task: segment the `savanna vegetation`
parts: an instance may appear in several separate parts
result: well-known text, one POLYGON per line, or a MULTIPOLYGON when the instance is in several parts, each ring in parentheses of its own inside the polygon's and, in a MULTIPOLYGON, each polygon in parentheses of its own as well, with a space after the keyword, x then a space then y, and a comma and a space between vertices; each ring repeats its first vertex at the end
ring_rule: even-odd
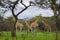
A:
MULTIPOLYGON (((30 1, 32 0, 29 1, 29 5, 28 6, 24 4, 24 0, 17 0, 13 1, 9 0, 0 0, 0 40, 21 40, 19 39, 24 40, 60 40, 59 36, 60 38, 60 3, 56 2, 59 0, 40 0, 30 1), (54 15, 50 17, 44 17, 40 15, 38 16, 32 17, 34 18, 26 19, 28 18, 22 19, 18 19, 19 14, 21 14, 22 13, 30 7, 32 6, 37 6, 39 8, 46 9, 50 8, 53 12, 54 15), (11 10, 9 11, 11 11, 12 15, 11 17, 5 18, 4 19, 4 15, 5 15, 7 11, 11 10), (21 8, 23 9, 21 10, 17 13, 15 15, 15 11, 17 10, 19 4, 20 4, 25 7, 21 8)), ((37 11, 37 10, 36 9, 36 11, 37 11)))

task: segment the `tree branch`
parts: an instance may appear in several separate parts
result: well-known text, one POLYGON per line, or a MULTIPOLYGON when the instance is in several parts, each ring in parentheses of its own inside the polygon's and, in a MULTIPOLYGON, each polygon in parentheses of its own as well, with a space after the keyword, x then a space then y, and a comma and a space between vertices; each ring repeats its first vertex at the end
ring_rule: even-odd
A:
POLYGON ((23 0, 21 0, 20 4, 21 3, 25 8, 26 6, 23 2, 23 0))
POLYGON ((13 16, 17 16, 14 14, 14 9, 16 5, 17 5, 19 0, 17 0, 13 6, 12 7, 12 12, 13 16))
POLYGON ((13 6, 12 8, 14 11, 15 6, 18 4, 19 0, 17 0, 13 6))
POLYGON ((26 7, 22 10, 15 16, 17 16, 27 9, 27 8, 31 6, 28 6, 26 7))
POLYGON ((16 16, 17 16, 27 9, 28 7, 32 6, 31 3, 31 1, 29 6, 25 6, 25 8, 19 12, 16 16))

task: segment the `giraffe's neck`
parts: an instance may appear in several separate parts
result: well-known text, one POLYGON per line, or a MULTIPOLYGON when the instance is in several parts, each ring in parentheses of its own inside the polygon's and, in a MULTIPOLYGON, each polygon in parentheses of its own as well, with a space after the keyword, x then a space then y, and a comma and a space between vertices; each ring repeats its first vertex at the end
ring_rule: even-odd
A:
POLYGON ((30 27, 29 23, 26 21, 25 20, 26 26, 30 27))
POLYGON ((44 22, 44 24, 46 27, 50 25, 49 24, 44 22))
POLYGON ((38 23, 39 19, 40 18, 37 19, 33 22, 38 23))
POLYGON ((20 23, 18 22, 17 20, 16 24, 20 23))

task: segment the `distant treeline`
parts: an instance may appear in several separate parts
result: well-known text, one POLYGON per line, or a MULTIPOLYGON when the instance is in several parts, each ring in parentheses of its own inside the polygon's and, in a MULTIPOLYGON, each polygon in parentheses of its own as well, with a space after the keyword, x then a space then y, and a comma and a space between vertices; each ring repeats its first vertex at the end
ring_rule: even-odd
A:
MULTIPOLYGON (((9 18, 5 19, 4 18, 0 16, 0 31, 10 31, 12 28, 14 23, 12 19, 12 17, 7 17, 9 18)), ((42 17, 45 22, 47 22, 51 25, 52 29, 52 31, 56 29, 54 29, 55 25, 55 20, 54 16, 50 17, 42 17)), ((39 25, 38 29, 43 30, 44 29, 43 24, 40 19, 39 21, 39 25)), ((36 18, 40 17, 38 16, 35 17, 27 20, 31 23, 35 20, 36 20, 36 18)), ((22 22, 26 27, 26 25, 24 20, 26 19, 18 19, 19 22, 22 22)), ((58 27, 59 28, 60 30, 60 27, 58 27)), ((60 20, 59 21, 60 23, 60 20)), ((25 28, 25 27, 24 26, 24 28, 25 28)))

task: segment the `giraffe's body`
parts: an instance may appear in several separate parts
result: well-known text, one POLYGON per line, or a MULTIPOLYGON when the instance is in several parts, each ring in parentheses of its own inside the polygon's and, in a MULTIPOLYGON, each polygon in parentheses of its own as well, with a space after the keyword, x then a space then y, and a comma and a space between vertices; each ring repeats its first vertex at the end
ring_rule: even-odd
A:
POLYGON ((43 21, 44 26, 44 30, 47 30, 47 32, 50 31, 51 33, 51 27, 48 23, 44 22, 43 21))
POLYGON ((17 32, 17 28, 21 28, 20 29, 21 32, 23 28, 23 24, 18 22, 17 20, 16 25, 16 30, 17 32))
POLYGON ((32 24, 31 22, 31 26, 33 30, 34 32, 38 26, 39 26, 37 22, 33 22, 32 24))
MULTIPOLYGON (((15 27, 16 27, 16 31, 17 33, 17 28, 20 28, 20 31, 22 31, 24 25, 21 23, 20 24, 17 20, 15 27)), ((12 17, 14 22, 16 21, 15 17, 14 16, 12 17)))
POLYGON ((31 29, 32 27, 34 32, 39 25, 38 22, 40 18, 38 18, 33 22, 31 24, 31 29))
POLYGON ((29 32, 30 29, 32 33, 32 28, 29 23, 25 20, 26 25, 28 29, 29 32))

